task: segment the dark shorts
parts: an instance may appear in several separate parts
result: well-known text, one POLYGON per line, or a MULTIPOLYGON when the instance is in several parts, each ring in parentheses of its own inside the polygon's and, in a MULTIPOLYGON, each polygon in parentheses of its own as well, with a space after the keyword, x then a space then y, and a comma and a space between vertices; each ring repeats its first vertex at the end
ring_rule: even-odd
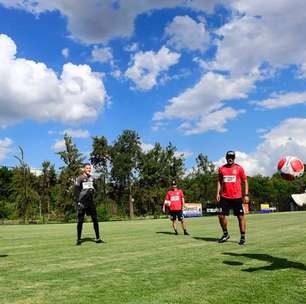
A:
POLYGON ((170 219, 173 221, 177 219, 180 221, 182 221, 184 219, 183 212, 182 210, 177 210, 179 211, 169 211, 170 219))
POLYGON ((220 202, 220 210, 221 208, 220 214, 228 216, 230 212, 230 209, 234 209, 233 210, 235 216, 241 215, 244 215, 243 203, 242 198, 232 199, 221 197, 220 202))
POLYGON ((89 203, 84 204, 84 207, 82 207, 78 205, 77 207, 77 211, 78 221, 84 221, 85 214, 86 215, 91 216, 93 222, 98 222, 98 218, 95 204, 91 202, 89 203))

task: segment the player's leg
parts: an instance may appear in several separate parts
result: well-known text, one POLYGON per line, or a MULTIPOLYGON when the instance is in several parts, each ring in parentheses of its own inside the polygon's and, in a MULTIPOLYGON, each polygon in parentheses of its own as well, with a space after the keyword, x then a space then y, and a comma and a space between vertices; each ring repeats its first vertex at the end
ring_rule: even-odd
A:
POLYGON ((178 234, 176 223, 177 215, 175 211, 170 211, 169 213, 172 226, 173 229, 176 235, 178 234))
POLYGON ((223 233, 223 234, 219 240, 217 241, 220 243, 226 242, 230 237, 228 231, 227 226, 228 228, 228 221, 227 217, 229 214, 229 209, 230 211, 229 205, 229 201, 226 199, 221 197, 220 204, 221 211, 220 212, 218 215, 219 223, 222 229, 223 233))
POLYGON ((76 245, 81 245, 81 240, 82 230, 85 214, 85 209, 84 205, 80 205, 80 203, 77 207, 77 215, 78 219, 77 226, 77 238, 76 245))
POLYGON ((184 235, 189 235, 189 233, 187 231, 187 224, 184 218, 183 213, 181 210, 178 215, 178 219, 181 223, 182 228, 184 232, 184 235))
POLYGON ((91 202, 89 210, 92 220, 96 238, 95 241, 97 243, 101 243, 104 242, 100 239, 99 226, 97 213, 95 205, 92 203, 91 202))
POLYGON ((240 245, 244 245, 245 243, 246 224, 246 221, 244 215, 244 211, 242 203, 242 199, 237 199, 233 208, 234 210, 234 215, 236 215, 238 220, 239 225, 240 235, 241 235, 239 243, 240 245))

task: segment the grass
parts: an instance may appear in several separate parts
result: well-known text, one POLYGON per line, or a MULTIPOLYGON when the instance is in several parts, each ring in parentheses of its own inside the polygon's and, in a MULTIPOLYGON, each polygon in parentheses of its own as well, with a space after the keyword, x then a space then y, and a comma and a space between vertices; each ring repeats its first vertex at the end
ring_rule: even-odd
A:
POLYGON ((0 226, 0 303, 18 303, 22 304, 51 303, 148 303, 152 304, 163 303, 214 303, 218 304, 233 303, 273 303, 277 304, 306 303, 306 212, 285 213, 247 216, 248 228, 246 246, 242 247, 238 245, 239 236, 237 220, 231 216, 229 228, 231 239, 226 244, 218 244, 215 239, 221 235, 216 217, 206 217, 187 220, 190 236, 172 234, 169 220, 153 220, 99 223, 106 244, 96 244, 89 239, 94 236, 91 223, 85 223, 83 237, 87 240, 80 247, 75 246, 76 224, 31 225, 0 226))

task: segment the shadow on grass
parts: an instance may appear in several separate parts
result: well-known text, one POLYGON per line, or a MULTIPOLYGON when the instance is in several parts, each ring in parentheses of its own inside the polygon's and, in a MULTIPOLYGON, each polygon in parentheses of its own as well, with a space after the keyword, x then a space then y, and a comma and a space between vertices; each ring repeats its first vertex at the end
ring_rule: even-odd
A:
POLYGON ((9 256, 5 254, 4 255, 0 255, 0 258, 7 257, 9 256))
POLYGON ((90 238, 86 237, 88 238, 82 238, 81 241, 82 243, 87 242, 95 242, 95 239, 94 238, 90 238))
MULTIPOLYGON (((244 257, 257 260, 264 261, 269 263, 269 265, 258 267, 252 267, 247 269, 243 269, 242 271, 249 272, 253 272, 261 270, 276 270, 287 269, 292 268, 306 271, 306 266, 303 264, 298 262, 294 262, 284 258, 280 258, 276 257, 266 254, 249 254, 245 253, 241 254, 235 253, 230 253, 226 252, 222 254, 235 257, 244 257)), ((235 262, 225 261, 222 263, 229 265, 236 266, 241 265, 243 264, 239 262, 235 262)))
MULTIPOLYGON (((219 238, 205 237, 193 237, 193 239, 200 240, 208 242, 213 242, 218 243, 219 238)), ((236 243, 235 241, 229 240, 223 243, 220 243, 220 246, 225 244, 228 243, 236 243)))
POLYGON ((165 231, 159 231, 155 233, 160 234, 173 235, 177 235, 173 232, 165 231))
POLYGON ((193 237, 193 239, 200 240, 208 242, 217 242, 218 240, 218 238, 204 237, 193 237))

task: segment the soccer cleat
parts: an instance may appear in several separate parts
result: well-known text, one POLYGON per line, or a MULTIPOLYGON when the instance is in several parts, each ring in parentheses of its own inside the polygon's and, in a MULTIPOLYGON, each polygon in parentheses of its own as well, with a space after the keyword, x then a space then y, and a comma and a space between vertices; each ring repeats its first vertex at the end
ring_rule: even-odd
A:
POLYGON ((81 240, 77 240, 76 243, 77 247, 78 246, 82 244, 81 240))
POLYGON ((241 238, 238 244, 241 245, 245 245, 245 238, 241 238))
POLYGON ((224 234, 218 241, 218 243, 223 243, 227 241, 230 237, 228 233, 227 235, 224 234))
POLYGON ((95 242, 99 244, 100 243, 105 243, 102 239, 98 238, 100 239, 95 239, 95 242))
POLYGON ((178 231, 176 230, 174 230, 176 236, 177 234, 178 236, 178 231))
POLYGON ((186 231, 184 231, 184 235, 188 235, 190 234, 186 231))

